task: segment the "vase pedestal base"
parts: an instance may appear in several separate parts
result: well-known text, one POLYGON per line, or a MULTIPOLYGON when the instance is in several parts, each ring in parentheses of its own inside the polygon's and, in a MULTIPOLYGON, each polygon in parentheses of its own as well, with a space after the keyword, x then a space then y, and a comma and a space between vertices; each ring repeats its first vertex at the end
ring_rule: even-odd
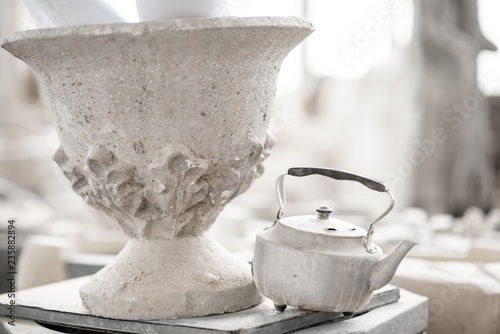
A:
POLYGON ((261 301, 261 297, 256 289, 251 275, 250 266, 236 259, 207 233, 201 236, 164 240, 143 240, 131 239, 117 257, 80 288, 80 295, 84 305, 93 315, 117 319, 141 319, 145 320, 183 318, 234 312, 252 307, 261 301))

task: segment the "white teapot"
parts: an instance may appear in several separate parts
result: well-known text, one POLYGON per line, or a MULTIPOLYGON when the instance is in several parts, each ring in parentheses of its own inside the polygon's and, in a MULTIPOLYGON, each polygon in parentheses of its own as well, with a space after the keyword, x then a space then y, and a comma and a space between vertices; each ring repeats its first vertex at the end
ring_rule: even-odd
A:
POLYGON ((374 291, 383 287, 391 280, 399 264, 407 253, 416 243, 408 240, 401 241, 391 253, 384 256, 382 250, 372 242, 374 224, 387 215, 394 207, 394 197, 383 182, 339 170, 316 168, 292 168, 278 178, 276 187, 280 206, 276 220, 273 226, 257 234, 253 265, 253 274, 257 288, 264 295, 274 301, 277 310, 282 311, 289 305, 307 310, 334 312, 354 312, 368 304, 374 291), (327 207, 317 208, 318 215, 300 216, 283 218, 286 202, 283 180, 286 175, 297 176, 305 176, 313 174, 326 176, 339 180, 349 180, 356 181, 375 191, 387 193, 391 199, 390 207, 371 224, 368 231, 342 220, 330 217, 331 209, 327 207))

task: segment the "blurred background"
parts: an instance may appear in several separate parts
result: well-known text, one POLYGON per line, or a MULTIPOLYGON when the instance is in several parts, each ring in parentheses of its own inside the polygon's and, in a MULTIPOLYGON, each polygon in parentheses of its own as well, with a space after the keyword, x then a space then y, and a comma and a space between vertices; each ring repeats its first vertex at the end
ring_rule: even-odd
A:
MULTIPOLYGON (((276 178, 292 166, 314 166, 341 169, 385 181, 397 197, 396 209, 376 228, 375 241, 389 248, 396 241, 406 237, 421 242, 411 255, 422 259, 491 262, 500 261, 499 231, 500 227, 500 54, 495 50, 500 44, 500 2, 493 0, 374 0, 342 1, 338 0, 231 0, 226 3, 228 16, 297 16, 306 18, 315 25, 316 31, 287 57, 282 66, 270 128, 278 141, 265 164, 266 172, 247 192, 228 205, 211 231, 222 244, 246 260, 251 260, 255 234, 273 222, 278 206, 274 189, 276 178)), ((28 287, 94 272, 108 261, 123 247, 126 239, 112 221, 88 206, 75 194, 51 158, 58 146, 44 92, 35 74, 23 63, 0 49, 0 229, 6 230, 8 218, 15 218, 20 245, 24 251, 19 261, 19 286, 28 287)), ((308 178, 287 179, 288 215, 314 214, 316 206, 328 204, 337 216, 365 227, 389 205, 387 198, 360 185, 312 176, 308 178)), ((36 23, 20 0, 0 0, 0 34, 34 28, 36 23)), ((135 1, 109 1, 110 5, 128 22, 136 22, 135 1)))

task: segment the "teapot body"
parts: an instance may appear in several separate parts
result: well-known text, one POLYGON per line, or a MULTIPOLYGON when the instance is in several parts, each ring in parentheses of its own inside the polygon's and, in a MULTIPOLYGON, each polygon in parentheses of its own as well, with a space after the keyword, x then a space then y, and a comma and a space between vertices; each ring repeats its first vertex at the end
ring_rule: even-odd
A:
POLYGON ((354 312, 361 309, 368 304, 374 291, 389 283, 403 258, 416 243, 403 239, 388 255, 384 256, 382 250, 372 242, 375 224, 388 214, 394 206, 395 200, 385 183, 359 175, 339 170, 309 167, 288 168, 288 172, 279 176, 276 182, 279 210, 275 222, 272 227, 257 234, 253 262, 253 273, 256 286, 261 293, 275 302, 276 309, 281 312, 289 305, 308 310, 330 312, 354 312), (318 216, 296 216, 283 218, 286 205, 284 179, 287 175, 298 177, 313 175, 322 175, 333 179, 355 181, 372 190, 389 195, 391 201, 389 207, 376 219, 370 225, 368 231, 350 223, 330 216, 333 210, 326 206, 317 207, 318 216))
MULTIPOLYGON (((271 228, 257 234, 253 264, 254 280, 259 291, 277 304, 288 305, 308 310, 334 312, 353 312, 365 306, 370 301, 372 294, 369 284, 369 280, 372 268, 384 254, 378 246, 373 245, 373 252, 367 252, 363 244, 363 240, 366 236, 366 231, 360 228, 349 235, 338 237, 313 231, 298 231, 288 225, 286 219, 278 222, 271 228)), ((310 216, 293 217, 308 224, 307 220, 316 219, 310 216)), ((321 226, 317 229, 328 230, 327 226, 321 226)), ((331 233, 343 233, 332 228, 331 233)), ((327 220, 324 224, 332 224, 327 220)), ((352 225, 351 229, 357 228, 352 225)))

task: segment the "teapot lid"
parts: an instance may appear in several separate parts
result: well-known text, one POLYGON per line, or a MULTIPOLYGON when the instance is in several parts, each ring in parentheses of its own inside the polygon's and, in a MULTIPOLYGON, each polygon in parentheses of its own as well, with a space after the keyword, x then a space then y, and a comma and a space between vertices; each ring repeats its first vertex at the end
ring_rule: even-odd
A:
POLYGON ((299 231, 315 234, 321 234, 330 237, 336 237, 351 238, 364 237, 367 235, 367 231, 360 227, 340 219, 328 216, 334 211, 332 209, 326 206, 317 207, 318 216, 309 215, 295 216, 283 218, 278 221, 280 225, 299 231))

